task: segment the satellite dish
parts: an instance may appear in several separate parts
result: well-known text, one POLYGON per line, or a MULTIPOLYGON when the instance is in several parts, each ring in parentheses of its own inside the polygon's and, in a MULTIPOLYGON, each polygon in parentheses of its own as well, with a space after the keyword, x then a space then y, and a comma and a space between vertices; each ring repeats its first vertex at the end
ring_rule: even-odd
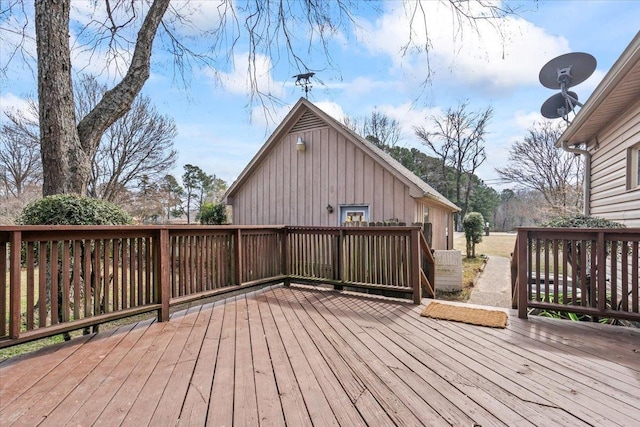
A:
POLYGON ((548 62, 539 72, 539 80, 543 86, 552 89, 560 89, 561 92, 547 99, 541 107, 541 114, 545 117, 551 119, 562 118, 569 124, 568 114, 577 106, 582 107, 575 92, 566 90, 583 82, 592 75, 595 70, 597 63, 595 58, 590 54, 578 52, 561 55, 548 62))
POLYGON ((597 63, 595 58, 590 54, 578 52, 561 55, 548 62, 541 70, 539 74, 539 80, 542 85, 550 89, 564 89, 575 86, 585 81, 595 71, 597 63))
MULTIPOLYGON (((566 118, 567 116, 575 107, 574 102, 572 102, 561 93, 557 93, 546 100, 541 107, 541 113, 544 117, 549 119, 566 118)), ((577 101, 578 98, 575 92, 568 91, 567 93, 569 96, 577 101)))

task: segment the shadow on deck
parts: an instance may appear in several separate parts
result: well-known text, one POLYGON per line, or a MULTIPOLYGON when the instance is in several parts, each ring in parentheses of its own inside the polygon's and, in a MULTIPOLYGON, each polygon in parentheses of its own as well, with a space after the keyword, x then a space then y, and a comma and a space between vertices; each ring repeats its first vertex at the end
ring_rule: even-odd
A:
POLYGON ((492 329, 419 317, 423 305, 297 286, 275 286, 173 314, 171 322, 148 321, 81 338, 0 364, 0 425, 177 425, 288 425, 292 426, 475 425, 640 425, 640 330, 538 318, 520 319, 511 310, 508 329, 492 329))

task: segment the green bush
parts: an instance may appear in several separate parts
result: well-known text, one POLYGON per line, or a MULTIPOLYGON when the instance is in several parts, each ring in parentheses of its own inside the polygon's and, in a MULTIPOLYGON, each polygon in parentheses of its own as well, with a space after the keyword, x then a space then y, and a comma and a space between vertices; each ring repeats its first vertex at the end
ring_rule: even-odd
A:
POLYGON ((132 217, 115 204, 103 200, 63 194, 59 195, 48 196, 33 203, 24 208, 18 220, 18 224, 27 225, 125 225, 134 223, 132 217))
POLYGON ((219 225, 227 223, 226 207, 223 203, 217 202, 219 203, 203 203, 199 213, 196 219, 200 221, 201 224, 206 225, 219 225))
POLYGON ((475 258, 475 244, 480 243, 483 235, 485 222, 483 216, 478 212, 468 212, 463 219, 463 227, 466 239, 466 244, 467 258, 475 258))
POLYGON ((560 228, 625 228, 626 225, 603 218, 581 215, 577 215, 556 217, 543 224, 543 227, 560 228))

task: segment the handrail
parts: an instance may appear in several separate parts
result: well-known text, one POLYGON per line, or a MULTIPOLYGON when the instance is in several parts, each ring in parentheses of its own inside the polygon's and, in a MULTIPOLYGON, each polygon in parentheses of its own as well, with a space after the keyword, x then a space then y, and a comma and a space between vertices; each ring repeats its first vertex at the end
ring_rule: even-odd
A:
POLYGON ((425 289, 430 298, 436 298, 435 289, 435 259, 433 255, 432 251, 423 233, 421 231, 420 236, 420 245, 422 253, 426 258, 424 263, 421 269, 421 276, 423 283, 425 289), (426 273, 423 271, 426 269, 426 273))
POLYGON ((560 317, 570 313, 589 316, 593 321, 605 318, 625 319, 640 321, 640 289, 638 277, 640 273, 640 228, 605 229, 551 228, 520 228, 518 233, 512 261, 512 279, 513 301, 517 303, 519 317, 526 318, 530 310, 534 313, 542 312, 551 313, 560 317))
POLYGON ((131 315, 156 311, 159 321, 168 321, 171 306, 264 284, 295 281, 388 291, 412 297, 417 304, 421 299, 421 284, 433 294, 433 257, 418 227, 377 227, 187 226, 0 226, 0 269, 6 273, 0 275, 0 348, 48 336, 90 327, 131 315), (423 271, 422 254, 429 268, 423 271))

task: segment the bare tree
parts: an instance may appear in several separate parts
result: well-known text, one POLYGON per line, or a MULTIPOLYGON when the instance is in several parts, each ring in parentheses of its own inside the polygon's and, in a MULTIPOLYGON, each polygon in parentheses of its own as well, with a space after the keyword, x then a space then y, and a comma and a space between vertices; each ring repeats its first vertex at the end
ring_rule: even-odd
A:
MULTIPOLYGON (((89 196, 119 203, 129 197, 128 192, 145 176, 147 181, 154 182, 159 181, 175 164, 177 154, 172 145, 177 133, 175 124, 171 118, 158 113, 148 97, 139 96, 132 105, 130 110, 107 129, 103 135, 91 163, 91 172, 87 192, 89 196)), ((37 117, 37 107, 34 101, 28 100, 30 107, 26 112, 4 113, 10 122, 2 127, 2 141, 3 147, 0 153, 0 163, 7 172, 5 180, 9 180, 10 188, 19 193, 23 182, 41 182, 39 131, 38 121, 29 117, 37 117), (30 156, 27 161, 27 152, 30 156)), ((81 117, 89 112, 99 101, 107 90, 106 86, 100 84, 94 76, 85 75, 73 86, 76 97, 76 116, 81 117)))
POLYGON ((175 165, 177 154, 173 147, 173 141, 177 135, 176 126, 172 119, 157 112, 151 103, 150 99, 144 96, 139 96, 133 104, 129 111, 107 129, 94 156, 92 163, 91 175, 88 185, 88 195, 95 197, 117 202, 122 190, 129 188, 141 180, 144 175, 146 182, 156 183, 175 165))
POLYGON ((484 140, 489 122, 493 115, 493 109, 489 107, 475 112, 467 111, 468 103, 461 103, 455 108, 448 108, 444 115, 430 117, 435 130, 429 130, 423 126, 414 128, 416 135, 440 160, 442 175, 442 182, 445 183, 446 195, 461 207, 461 212, 456 218, 456 229, 460 229, 461 219, 466 213, 468 209, 470 196, 473 189, 473 176, 478 168, 486 159, 484 140), (448 170, 452 170, 454 175, 453 180, 454 188, 450 189, 448 185, 448 170))
MULTIPOLYGON (((0 169, 2 173, 1 178, 6 193, 16 198, 20 198, 27 185, 41 183, 41 173, 40 152, 37 121, 30 118, 28 112, 17 111, 13 112, 6 111, 5 116, 8 121, 2 126, 0 134, 0 169)), ((32 108, 36 110, 35 105, 31 104, 32 108)))
POLYGON ((493 226, 496 231, 512 231, 519 227, 527 227, 538 226, 552 218, 548 210, 543 208, 545 204, 543 197, 536 191, 528 189, 516 189, 518 190, 504 189, 500 195, 500 204, 493 213, 493 226))
POLYGON ((509 151, 509 164, 503 168, 495 168, 503 182, 516 184, 523 188, 534 190, 542 196, 547 204, 550 211, 555 215, 563 215, 580 212, 582 203, 583 162, 580 157, 563 151, 555 147, 556 142, 562 133, 561 127, 548 121, 540 124, 536 124, 528 129, 528 134, 520 141, 515 142, 509 151))
POLYGON ((132 209, 130 209, 131 213, 144 224, 155 223, 159 223, 163 218, 163 196, 160 185, 157 180, 150 180, 148 176, 142 175, 139 180, 138 187, 136 191, 129 192, 131 205, 132 209))
POLYGON ((400 126, 398 121, 389 117, 385 114, 375 109, 370 115, 364 118, 362 130, 362 135, 368 140, 380 148, 391 148, 395 147, 400 139, 400 126))
MULTIPOLYGON (((287 58, 294 68, 305 70, 311 69, 294 47, 296 41, 302 34, 309 43, 307 49, 319 48, 330 62, 328 42, 330 36, 356 22, 351 12, 363 4, 355 0, 317 2, 308 0, 266 2, 259 0, 243 2, 221 1, 217 8, 218 22, 211 30, 201 31, 197 39, 210 41, 209 52, 200 52, 186 44, 190 38, 180 36, 179 28, 199 29, 185 17, 180 9, 188 3, 165 0, 142 1, 108 0, 92 2, 96 12, 87 22, 77 41, 81 48, 110 63, 117 63, 123 56, 127 65, 122 70, 123 78, 103 96, 90 112, 77 120, 74 111, 74 94, 71 78, 72 67, 69 41, 71 0, 35 0, 35 38, 37 50, 39 107, 40 117, 44 194, 71 193, 85 194, 90 180, 92 160, 105 130, 128 111, 150 74, 152 52, 155 41, 172 53, 178 73, 184 75, 193 64, 227 63, 241 37, 248 37, 248 72, 252 96, 264 100, 272 99, 271 94, 258 87, 257 58, 262 55, 272 58, 287 58)), ((456 31, 460 31, 463 23, 489 20, 513 12, 504 6, 480 0, 471 3, 454 0, 441 0, 454 12, 456 31)), ((0 25, 22 37, 18 43, 7 47, 9 61, 24 52, 24 40, 30 38, 23 0, 12 0, 0 10, 1 17, 21 14, 25 19, 0 20, 0 25)), ((420 3, 407 0, 405 4, 412 23, 405 48, 429 52, 429 35, 425 17, 426 12, 420 3), (427 37, 416 37, 419 32, 427 37)), ((0 64, 0 71, 6 70, 7 64, 0 64)))

